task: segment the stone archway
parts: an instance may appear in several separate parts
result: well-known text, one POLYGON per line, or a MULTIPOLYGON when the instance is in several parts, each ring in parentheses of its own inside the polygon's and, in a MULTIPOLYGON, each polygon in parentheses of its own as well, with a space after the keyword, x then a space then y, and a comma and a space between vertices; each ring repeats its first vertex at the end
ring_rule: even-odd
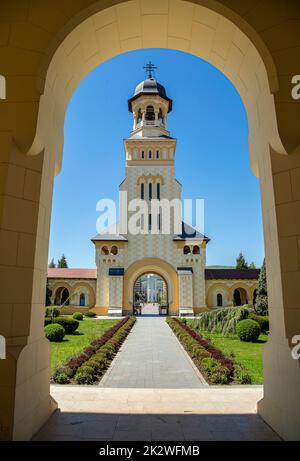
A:
POLYGON ((133 307, 134 299, 133 300, 134 285, 137 279, 144 274, 149 273, 155 273, 164 279, 167 285, 169 310, 169 314, 174 315, 178 315, 179 309, 179 295, 178 276, 176 270, 171 265, 160 259, 156 258, 149 258, 137 261, 128 267, 124 275, 123 290, 123 312, 131 315, 133 307))
POLYGON ((137 277, 133 285, 133 315, 154 314, 158 315, 162 314, 167 315, 168 311, 168 302, 169 298, 168 287, 168 281, 157 272, 145 272, 137 277))
POLYGON ((1 373, 0 421, 2 438, 28 439, 45 421, 55 406, 49 397, 49 372, 50 354, 49 345, 43 335, 43 310, 47 257, 53 178, 60 168, 63 139, 64 114, 70 97, 81 79, 98 64, 120 53, 143 47, 166 47, 189 52, 205 59, 222 71, 232 82, 243 99, 248 115, 252 170, 260 176, 261 187, 270 311, 271 336, 265 351, 265 396, 258 409, 271 426, 285 438, 299 437, 300 422, 298 413, 300 378, 299 363, 291 358, 290 347, 292 336, 299 333, 299 298, 300 258, 297 244, 300 237, 299 212, 299 195, 300 135, 299 130, 300 104, 290 98, 292 76, 299 73, 300 49, 294 44, 298 42, 300 5, 296 3, 285 9, 279 2, 275 5, 259 5, 256 1, 240 2, 229 8, 224 0, 164 1, 160 2, 109 0, 102 2, 86 0, 81 7, 60 2, 60 7, 48 0, 39 9, 34 2, 26 9, 20 4, 11 9, 9 1, 1 5, 1 18, 8 23, 0 53, 7 86, 7 100, 0 104, 0 127, 1 155, 4 166, 2 171, 1 232, 2 263, 1 267, 2 299, 5 320, 1 326, 1 332, 7 339, 7 361, 0 361, 1 373), (38 388, 39 392, 31 399, 32 388, 38 388), (31 363, 31 374, 27 372, 26 363, 31 363), (8 34, 12 27, 16 34, 8 34))

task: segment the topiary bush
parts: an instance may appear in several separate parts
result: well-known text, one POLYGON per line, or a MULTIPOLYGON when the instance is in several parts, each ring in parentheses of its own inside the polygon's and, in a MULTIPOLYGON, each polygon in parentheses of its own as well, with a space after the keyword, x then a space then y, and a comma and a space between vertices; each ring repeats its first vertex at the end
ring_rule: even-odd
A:
POLYGON ((97 314, 95 312, 89 311, 90 312, 86 312, 85 315, 84 313, 85 317, 92 318, 96 317, 97 314))
POLYGON ((56 323, 52 323, 44 327, 45 335, 47 339, 51 342, 61 342, 63 339, 65 335, 65 330, 61 325, 56 323))
POLYGON ((62 316, 58 317, 55 317, 55 320, 50 317, 46 317, 44 320, 44 326, 46 326, 54 323, 59 324, 65 329, 65 333, 68 334, 72 334, 75 332, 79 325, 79 321, 72 318, 70 318, 66 316, 62 316))
POLYGON ((261 316, 254 314, 250 314, 249 317, 250 318, 253 320, 255 320, 260 326, 262 334, 263 333, 267 334, 269 331, 269 317, 267 316, 261 316))
POLYGON ((257 341, 261 331, 258 322, 255 321, 251 319, 246 319, 239 322, 238 321, 237 328, 237 335, 241 341, 249 342, 253 342, 257 341))
POLYGON ((63 326, 66 332, 66 334, 73 334, 77 329, 79 325, 79 321, 76 320, 72 318, 65 316, 55 317, 55 323, 57 323, 63 326))
POLYGON ((60 312, 58 308, 56 307, 47 307, 45 313, 45 317, 58 317, 60 314, 60 312))
POLYGON ((79 312, 75 312, 75 314, 74 312, 72 316, 73 318, 74 319, 80 321, 84 320, 83 319, 83 314, 79 312))

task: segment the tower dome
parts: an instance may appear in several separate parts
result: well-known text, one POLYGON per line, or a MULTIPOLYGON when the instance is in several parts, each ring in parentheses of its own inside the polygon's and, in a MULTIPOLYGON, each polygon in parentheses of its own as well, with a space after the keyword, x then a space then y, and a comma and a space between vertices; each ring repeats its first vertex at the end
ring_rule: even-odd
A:
POLYGON ((168 102, 168 107, 167 112, 170 112, 172 109, 172 100, 167 96, 166 92, 165 87, 158 82, 153 76, 153 72, 156 68, 150 61, 145 67, 148 73, 146 79, 141 82, 136 86, 133 97, 128 100, 128 107, 130 112, 132 112, 132 102, 141 96, 145 95, 152 96, 158 96, 162 98, 168 102))
POLYGON ((137 85, 135 89, 134 96, 138 95, 139 94, 157 94, 165 98, 166 96, 166 91, 163 85, 160 84, 156 79, 152 78, 148 78, 137 85))

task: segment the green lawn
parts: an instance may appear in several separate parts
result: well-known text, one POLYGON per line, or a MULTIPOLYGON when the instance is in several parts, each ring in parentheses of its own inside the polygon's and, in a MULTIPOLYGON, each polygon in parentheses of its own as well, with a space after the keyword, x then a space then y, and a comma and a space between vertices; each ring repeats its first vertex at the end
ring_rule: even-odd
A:
POLYGON ((222 351, 225 356, 229 357, 233 352, 234 356, 234 361, 244 366, 251 375, 253 380, 252 384, 263 384, 263 361, 262 354, 264 345, 267 341, 268 336, 264 334, 260 335, 259 339, 256 343, 242 342, 235 336, 224 336, 218 333, 214 333, 203 331, 200 332, 200 334, 207 339, 217 348, 222 351))
POLYGON ((101 337, 104 332, 118 322, 118 320, 108 319, 85 319, 79 322, 79 326, 74 335, 65 335, 65 336, 62 342, 55 343, 51 342, 51 368, 53 373, 56 366, 64 362, 73 355, 81 352, 84 348, 90 344, 92 340, 101 337))

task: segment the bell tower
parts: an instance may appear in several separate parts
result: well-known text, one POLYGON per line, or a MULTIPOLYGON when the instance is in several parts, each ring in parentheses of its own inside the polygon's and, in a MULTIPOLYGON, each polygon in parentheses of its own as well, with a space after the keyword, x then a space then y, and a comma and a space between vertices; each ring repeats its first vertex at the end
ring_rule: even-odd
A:
POLYGON ((128 200, 139 198, 147 200, 165 198, 169 199, 180 198, 181 189, 179 184, 175 182, 174 158, 176 146, 176 139, 172 138, 167 127, 167 118, 172 109, 172 101, 167 95, 164 86, 159 83, 154 76, 155 66, 150 62, 145 66, 146 72, 146 78, 136 86, 134 94, 128 101, 128 108, 133 116, 133 129, 128 138, 124 140, 124 145, 126 157, 126 188, 128 195, 128 200))
POLYGON ((138 85, 137 86, 133 97, 129 99, 128 104, 129 111, 133 113, 133 130, 131 134, 131 138, 158 137, 167 137, 170 135, 167 129, 167 115, 172 109, 172 100, 167 97, 165 89, 154 77, 154 70, 156 67, 150 62, 144 67, 146 70, 147 78, 138 85))

